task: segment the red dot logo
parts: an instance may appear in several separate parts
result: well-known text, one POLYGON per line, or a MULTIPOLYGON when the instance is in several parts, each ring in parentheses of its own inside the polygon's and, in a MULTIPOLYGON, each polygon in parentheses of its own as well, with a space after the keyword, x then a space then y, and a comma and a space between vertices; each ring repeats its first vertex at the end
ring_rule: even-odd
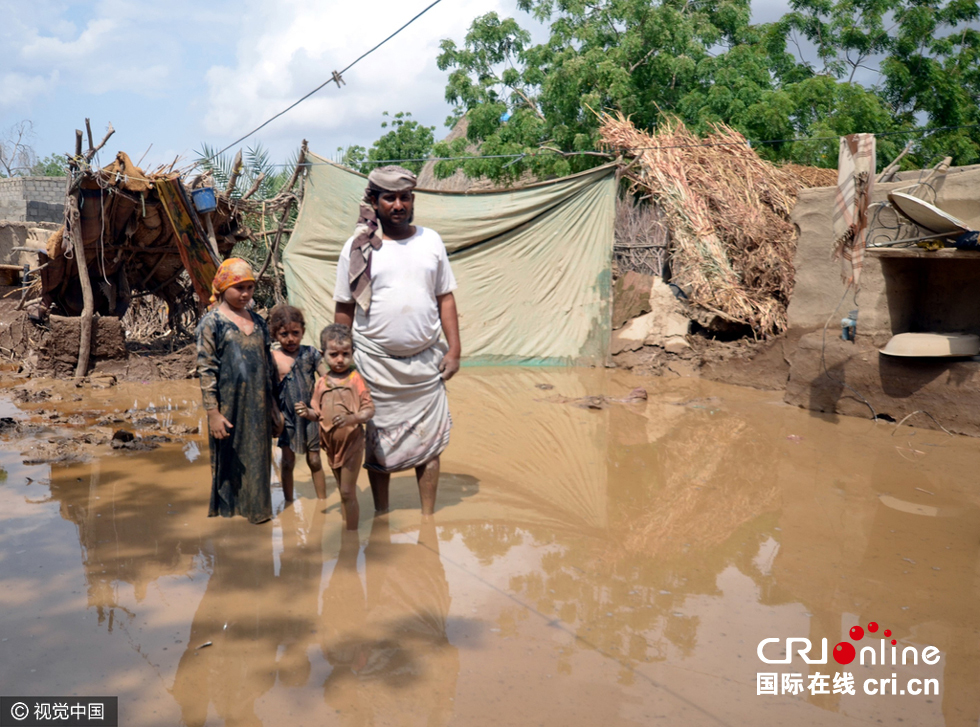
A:
POLYGON ((893 634, 892 633, 890 629, 886 629, 882 632, 885 637, 889 637, 893 634))
POLYGON ((892 645, 896 645, 897 644, 897 640, 896 639, 892 639, 891 642, 892 645))
POLYGON ((877 622, 870 622, 867 626, 868 633, 869 632, 874 633, 878 631, 878 626, 877 622))
POLYGON ((833 648, 833 658, 838 664, 845 665, 850 663, 854 660, 856 653, 854 646, 847 642, 840 642, 833 648))
POLYGON ((864 635, 864 630, 859 626, 854 626, 849 630, 849 634, 850 638, 856 641, 862 639, 864 635))

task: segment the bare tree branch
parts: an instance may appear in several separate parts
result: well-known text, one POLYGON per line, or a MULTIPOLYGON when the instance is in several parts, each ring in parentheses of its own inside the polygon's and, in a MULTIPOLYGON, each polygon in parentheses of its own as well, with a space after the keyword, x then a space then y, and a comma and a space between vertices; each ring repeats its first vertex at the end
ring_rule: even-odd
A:
MULTIPOLYGON (((95 155, 105 144, 114 133, 114 129, 111 123, 109 123, 107 132, 101 142, 94 148, 90 146, 89 150, 85 154, 85 159, 90 162, 95 155)), ((89 132, 89 141, 91 146, 91 132, 89 132)), ((88 119, 86 119, 86 124, 88 127, 88 119)))
POLYGON ((0 167, 5 176, 15 176, 28 173, 38 160, 33 147, 33 123, 29 120, 23 120, 8 128, 0 139, 0 167))

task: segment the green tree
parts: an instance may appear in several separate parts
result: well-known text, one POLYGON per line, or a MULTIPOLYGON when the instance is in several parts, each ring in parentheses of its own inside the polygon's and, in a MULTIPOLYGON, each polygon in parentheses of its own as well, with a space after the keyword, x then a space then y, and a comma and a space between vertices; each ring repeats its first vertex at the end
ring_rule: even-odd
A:
MULTIPOLYGON (((878 144, 880 162, 893 158, 923 115, 932 127, 976 123, 980 105, 980 38, 966 24, 977 17, 977 0, 793 0, 791 11, 777 23, 751 25, 749 0, 560 0, 518 0, 519 7, 550 24, 550 39, 536 46, 515 20, 490 13, 474 20, 461 46, 444 39, 437 65, 449 73, 445 97, 455 106, 450 124, 467 114, 467 138, 435 145, 436 156, 472 156, 471 160, 439 162, 436 174, 446 177, 461 166, 467 174, 505 180, 530 170, 539 176, 570 173, 601 163, 597 156, 567 154, 595 150, 600 111, 621 110, 640 128, 655 128, 665 112, 679 116, 694 132, 705 133, 713 123, 726 122, 751 139, 778 140, 757 148, 763 157, 826 166, 836 165, 838 135, 859 132, 884 134, 878 144), (805 59, 798 43, 800 35, 816 47, 817 64, 805 59), (860 84, 880 64, 882 84, 860 84), (514 158, 487 159, 494 155, 527 155, 514 158), (478 153, 466 152, 475 143, 478 153)), ((937 149, 948 149, 958 164, 976 161, 975 131, 963 130, 956 136, 932 135, 921 142, 909 163, 928 163, 937 149)))
POLYGON ((359 170, 366 159, 367 151, 364 147, 357 145, 349 145, 346 147, 338 147, 333 160, 337 163, 346 166, 352 169, 359 170))
MULTIPOLYGON (((246 148, 242 156, 242 165, 231 196, 239 199, 256 185, 256 190, 249 198, 249 202, 259 202, 276 197, 288 181, 298 160, 298 153, 294 153, 285 163, 276 163, 271 160, 268 150, 259 143, 254 146, 246 148)), ((197 161, 199 168, 210 174, 217 189, 225 190, 233 174, 234 158, 226 153, 217 155, 217 148, 203 142, 197 161)), ((231 252, 231 256, 245 258, 257 273, 269 253, 271 236, 254 236, 237 243, 231 252)), ((281 221, 281 214, 269 210, 257 211, 253 205, 245 205, 242 211, 245 226, 256 233, 264 226, 266 230, 275 230, 281 221)), ((255 298, 260 305, 271 308, 276 302, 273 285, 263 278, 256 290, 255 298)), ((298 212, 294 205, 285 221, 287 227, 293 227, 298 212)), ((280 243, 280 251, 286 247, 289 233, 280 243)), ((278 260, 274 259, 271 264, 278 265, 278 260)))
POLYGON ((393 161, 417 174, 424 164, 424 160, 430 156, 433 147, 435 127, 426 127, 413 119, 410 112, 398 112, 389 118, 389 112, 385 111, 382 115, 386 120, 382 121, 381 128, 386 130, 390 125, 391 130, 380 137, 365 154, 363 147, 353 146, 346 149, 337 149, 344 154, 344 163, 366 174, 384 162, 393 161))
POLYGON ((30 170, 29 175, 34 176, 61 177, 67 176, 68 160, 65 155, 56 154, 52 154, 42 159, 38 160, 30 170))
MULTIPOLYGON (((949 153, 957 165, 980 161, 980 73, 980 32, 969 26, 980 19, 980 3, 970 0, 792 0, 792 10, 780 23, 789 32, 798 32, 815 45, 825 74, 852 81, 861 69, 882 84, 871 89, 881 98, 897 129, 912 129, 924 120, 926 128, 969 127, 932 132, 927 136, 908 135, 916 144, 908 162, 917 166, 931 165, 949 153)), ((871 126, 861 131, 880 131, 871 126)))
MULTIPOLYGON (((242 197, 258 180, 258 188, 250 199, 261 200, 274 198, 291 175, 298 155, 294 154, 284 163, 276 163, 271 160, 268 150, 259 143, 252 147, 247 147, 242 156, 242 167, 231 195, 234 198, 242 197)), ((217 188, 224 190, 232 176, 234 158, 227 153, 216 155, 217 149, 206 143, 203 143, 196 162, 201 169, 211 174, 217 188)))
POLYGON ((947 154, 953 157, 954 165, 980 162, 980 69, 980 33, 973 27, 980 16, 980 4, 973 0, 925 0, 921 2, 905 2, 893 12, 898 29, 893 36, 887 57, 882 61, 881 70, 885 80, 884 95, 902 118, 910 121, 924 114, 928 127, 973 126, 932 133, 918 142, 913 160, 919 166, 930 165, 947 154))

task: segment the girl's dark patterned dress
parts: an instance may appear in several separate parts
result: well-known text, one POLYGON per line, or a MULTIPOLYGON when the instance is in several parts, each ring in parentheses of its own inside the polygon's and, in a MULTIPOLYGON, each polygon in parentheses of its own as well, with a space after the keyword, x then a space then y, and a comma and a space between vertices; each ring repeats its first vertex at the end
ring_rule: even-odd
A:
POLYGON ((203 315, 197 329, 198 368, 205 409, 216 408, 233 425, 228 439, 217 440, 209 436, 213 480, 208 516, 244 516, 254 523, 267 522, 272 517, 271 488, 272 434, 271 412, 276 390, 274 379, 276 369, 270 350, 271 338, 265 321, 250 311, 255 328, 248 336, 216 309, 203 315))

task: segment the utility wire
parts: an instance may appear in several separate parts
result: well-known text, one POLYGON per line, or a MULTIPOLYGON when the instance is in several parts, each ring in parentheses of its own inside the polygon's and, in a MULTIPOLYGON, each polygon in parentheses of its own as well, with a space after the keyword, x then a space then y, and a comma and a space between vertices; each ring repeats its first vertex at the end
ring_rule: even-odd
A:
POLYGON ((339 88, 344 82, 342 76, 359 62, 382 46, 401 32, 436 5, 443 0, 436 0, 387 37, 369 50, 364 53, 340 71, 334 71, 331 77, 283 110, 274 115, 252 130, 214 154, 205 161, 210 162, 226 151, 253 135, 273 121, 282 116, 318 92, 330 83, 336 83, 339 88))
MULTIPOLYGON (((442 0, 435 0, 384 39, 358 57, 340 71, 334 71, 331 77, 287 107, 274 115, 247 133, 213 154, 205 160, 198 161, 210 162, 239 143, 250 137, 312 96, 332 82, 339 88, 346 83, 341 76, 362 60, 373 53, 408 27, 442 0)), ((415 159, 377 160, 366 162, 375 164, 418 161, 451 161, 478 158, 517 158, 537 155, 537 153, 521 153, 519 154, 415 159)), ((768 140, 745 140, 749 145, 760 144, 792 143, 806 141, 832 141, 839 137, 814 137, 768 140)), ((978 127, 980 124, 967 125, 878 133, 877 137, 978 127)), ((736 142, 719 142, 702 144, 671 146, 641 147, 633 150, 683 148, 741 145, 736 142)), ((579 152, 554 152, 564 156, 595 155, 595 151, 581 151, 579 152)))
MULTIPOLYGON (((510 159, 531 158, 548 154, 556 154, 566 157, 587 155, 594 156, 601 153, 596 151, 579 151, 565 152, 548 149, 542 149, 536 151, 506 154, 476 155, 441 157, 429 157, 374 160, 365 160, 359 163, 380 165, 410 162, 447 161, 460 161, 482 159, 510 159)), ((671 149, 700 148, 722 146, 742 146, 744 142, 709 142, 709 143, 675 145, 660 145, 622 149, 630 152, 637 151, 671 149)), ((943 131, 973 128, 980 128, 980 124, 939 127, 930 127, 872 134, 876 137, 932 133, 943 131)), ((746 139, 745 143, 752 145, 825 141, 837 141, 840 136, 831 137, 810 137, 764 140, 746 139)), ((305 162, 309 166, 332 164, 329 162, 305 162)), ((286 167, 292 165, 284 163, 270 165, 286 167)), ((607 154, 612 159, 616 154, 607 154)))

